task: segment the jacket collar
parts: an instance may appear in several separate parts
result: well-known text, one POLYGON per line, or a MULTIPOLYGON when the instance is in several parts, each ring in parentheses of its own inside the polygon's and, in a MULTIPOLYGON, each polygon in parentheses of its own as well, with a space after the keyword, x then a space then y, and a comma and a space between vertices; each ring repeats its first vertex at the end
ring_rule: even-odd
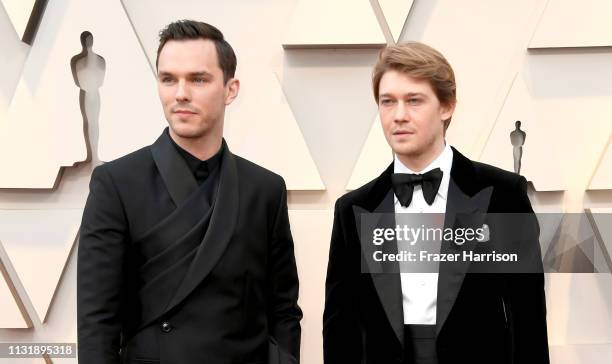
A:
POLYGON ((186 162, 172 142, 166 128, 151 147, 151 152, 156 165, 170 195, 175 205, 179 206, 197 189, 198 185, 192 172, 186 162))

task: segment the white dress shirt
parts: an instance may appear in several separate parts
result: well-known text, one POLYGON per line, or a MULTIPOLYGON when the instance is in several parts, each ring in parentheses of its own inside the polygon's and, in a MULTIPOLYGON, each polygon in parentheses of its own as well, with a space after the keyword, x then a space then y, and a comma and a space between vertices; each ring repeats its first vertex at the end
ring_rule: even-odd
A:
MULTIPOLYGON (((438 273, 400 273, 403 302, 403 308, 404 324, 423 324, 432 325, 436 324, 437 291, 438 273)), ((403 207, 395 195, 395 213, 445 213, 453 156, 453 151, 447 143, 440 155, 418 174, 423 174, 438 167, 443 173, 442 180, 432 206, 428 205, 424 198, 420 184, 415 186, 411 203, 408 207, 403 207)), ((394 160, 394 173, 417 173, 404 166, 396 156, 394 160)))

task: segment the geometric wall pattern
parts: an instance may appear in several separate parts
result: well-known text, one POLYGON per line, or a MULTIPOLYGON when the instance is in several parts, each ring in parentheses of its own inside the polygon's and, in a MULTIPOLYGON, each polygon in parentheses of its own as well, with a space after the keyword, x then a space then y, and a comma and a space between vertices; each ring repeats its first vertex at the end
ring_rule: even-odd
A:
POLYGON ((12 286, 13 284, 8 275, 1 261, 0 262, 0 328, 26 328, 31 327, 26 320, 24 315, 17 304, 15 295, 12 286))
POLYGON ((380 47, 385 45, 386 41, 369 0, 338 0, 334 1, 320 0, 301 0, 297 3, 283 46, 287 48, 301 48, 324 47, 331 48, 380 47), (343 26, 338 26, 339 22, 343 26))
MULTIPOLYGON (((51 188, 55 186, 59 168, 86 160, 83 119, 78 103, 79 89, 71 73, 70 59, 82 51, 80 36, 83 31, 93 33, 93 52, 105 59, 104 78, 98 83, 100 98, 99 135, 99 155, 101 160, 112 160, 153 142, 166 124, 157 94, 155 77, 120 1, 101 2, 97 1, 51 0, 47 6, 36 41, 26 63, 6 121, 0 124, 0 139, 16 135, 27 135, 32 139, 31 144, 17 144, 0 140, 0 163, 10 172, 0 176, 0 188, 51 188), (42 160, 38 157, 43 149, 48 156, 42 160), (112 27, 108 27, 108 19, 114 19, 112 27), (126 98, 126 82, 131 90, 126 98)), ((244 75, 243 89, 245 96, 240 98, 236 106, 228 108, 228 115, 236 114, 232 121, 227 123, 226 136, 235 153, 249 156, 252 160, 284 176, 289 189, 325 189, 276 78, 272 71, 262 73, 258 64, 248 63, 244 75), (273 145, 261 142, 266 136, 275 133, 285 136, 273 145), (277 158, 279 150, 284 150, 285 158, 277 158)))
POLYGON ((381 9, 389 29, 395 42, 398 42, 410 11, 415 0, 377 0, 381 9))
MULTIPOLYGON (((590 182, 589 190, 593 190, 612 189, 612 133, 611 135, 593 176, 590 182)), ((610 121, 612 124, 612 117, 610 121)))
MULTIPOLYGON (((559 191, 580 185, 583 189, 593 175, 612 130, 612 52, 591 48, 575 49, 535 50, 528 53, 491 131, 479 160, 513 171, 512 147, 510 141, 510 134, 515 128, 515 120, 521 120, 521 129, 526 133, 523 151, 521 173, 533 183, 536 191, 559 191)), ((607 188, 612 188, 612 184, 608 184, 607 188)))
POLYGON ((232 105, 226 109, 226 117, 228 121, 225 125, 224 132, 232 152, 239 155, 248 156, 248 159, 284 176, 289 190, 325 190, 324 186, 293 113, 288 103, 280 83, 272 69, 262 71, 255 65, 248 65, 243 68, 240 76, 241 86, 240 95, 232 105), (282 136, 275 140, 273 145, 267 145, 263 142, 267 135, 277 135, 282 136), (259 97, 263 93, 267 97, 259 97), (279 158, 281 152, 283 157, 279 158))
POLYGON ((329 248, 329 238, 331 234, 333 219, 333 210, 289 210, 289 216, 292 229, 292 233, 295 238, 295 247, 296 263, 298 267, 300 282, 312 282, 307 285, 301 284, 299 304, 304 313, 304 318, 301 323, 302 327, 302 348, 314 348, 310 350, 302 350, 301 361, 307 364, 321 363, 323 358, 322 351, 322 318, 325 300, 321 299, 306 299, 315 292, 322 295, 325 290, 326 264, 329 248), (311 226, 317 226, 317 229, 312 229, 311 226), (314 246, 321 247, 313 250, 314 246))
POLYGON ((554 48, 577 47, 607 47, 612 46, 612 23, 609 19, 612 15, 612 2, 605 0, 585 0, 578 2, 563 0, 549 0, 544 14, 541 19, 530 43, 528 48, 554 48))
POLYGON ((569 273, 612 273, 612 261, 610 257, 610 241, 605 240, 612 237, 601 230, 608 225, 612 225, 611 214, 593 213, 586 208, 585 214, 543 214, 539 215, 540 237, 544 268, 544 272, 569 273))
POLYGON ((602 250, 602 262, 610 266, 612 265, 612 224, 608 223, 612 214, 612 208, 590 208, 585 211, 592 225, 593 230, 595 233, 598 247, 602 250))
POLYGON ((80 39, 82 32, 89 31, 94 35, 93 51, 106 58, 106 76, 100 88, 101 105, 100 118, 100 157, 118 157, 106 149, 104 141, 111 138, 120 145, 125 145, 126 134, 134 141, 144 137, 150 143, 155 134, 137 128, 134 121, 143 119, 150 124, 157 123, 159 132, 163 125, 163 119, 159 103, 138 103, 150 95, 149 100, 156 100, 155 81, 138 41, 119 1, 67 0, 50 0, 47 6, 10 107, 7 120, 0 125, 0 165, 7 166, 9 173, 0 175, 0 188, 50 188, 54 186, 59 168, 83 161, 87 158, 83 120, 79 104, 79 89, 73 76, 70 62, 73 57, 83 51, 80 39), (124 92, 127 80, 143 86, 137 97, 125 97, 124 92), (28 135, 28 143, 11 143, 9 139, 19 135, 28 135), (109 138, 107 129, 116 130, 113 125, 121 124, 122 133, 115 133, 109 138), (109 19, 113 19, 113 27, 108 26, 109 19))
POLYGON ((14 93, 16 84, 20 74, 29 49, 28 45, 22 42, 15 32, 8 14, 0 2, 0 44, 2 44, 2 50, 0 53, 0 63, 2 66, 0 69, 0 122, 6 118, 6 114, 8 110, 8 105, 14 93))
POLYGON ((39 19, 38 19, 44 10, 47 0, 1 0, 0 5, 3 5, 18 36, 26 43, 31 44, 37 28, 39 19))
POLYGON ((0 2, 4 7, 17 34, 22 37, 24 33, 36 0, 1 0, 0 2))
POLYGON ((8 257, 9 262, 13 267, 31 302, 41 322, 45 321, 52 298, 73 245, 77 236, 83 209, 64 209, 62 210, 0 210, 0 240, 8 257))
MULTIPOLYGON (((415 2, 410 11, 410 21, 405 24, 401 40, 417 40, 431 45, 441 51, 453 67, 457 83, 458 104, 446 136, 447 142, 469 157, 477 158, 486 143, 487 139, 523 59, 530 38, 546 2, 521 0, 510 3, 498 2, 492 7, 490 2, 479 1, 457 2, 415 2), (469 22, 465 23, 465 17, 456 15, 465 13, 467 7, 480 16, 471 17, 469 22)), ((388 165, 392 160, 387 143, 384 139, 371 134, 362 148, 363 152, 355 167, 347 189, 362 185, 379 174, 384 166, 388 165), (373 161, 372 155, 380 156, 380 160, 373 161)), ((372 133, 378 133, 373 126, 372 133)))
POLYGON ((514 171, 513 147, 510 141, 510 133, 515 130, 515 121, 520 119, 521 123, 520 129, 526 132, 526 136, 522 154, 521 172, 534 186, 536 191, 544 191, 567 190, 566 179, 563 173, 561 156, 564 151, 564 145, 571 141, 571 134, 560 132, 567 129, 554 126, 559 126, 559 120, 552 120, 536 110, 532 96, 527 87, 528 80, 525 80, 525 74, 521 73, 515 79, 494 127, 488 140, 480 160, 485 163, 493 164, 503 169, 514 171), (538 146, 546 144, 547 148, 538 148, 538 146))
MULTIPOLYGON (((343 115, 337 98, 354 96, 352 88, 369 88, 369 78, 362 84, 341 78, 363 74, 347 61, 347 72, 333 78, 338 66, 324 63, 325 55, 337 56, 339 47, 348 56, 375 49, 390 41, 421 40, 441 50, 453 66, 457 75, 459 104, 446 140, 469 157, 485 159, 498 152, 492 163, 510 170, 508 126, 521 117, 528 135, 524 149, 524 175, 536 164, 528 158, 547 158, 546 170, 534 171, 528 177, 539 190, 569 190, 563 169, 552 164, 565 142, 556 146, 550 139, 565 140, 565 135, 551 136, 544 131, 567 125, 554 117, 546 123, 539 122, 556 107, 573 117, 566 120, 571 127, 599 131, 594 139, 582 140, 594 133, 574 132, 573 144, 591 144, 592 171, 608 180, 610 146, 605 157, 599 158, 610 136, 609 119, 610 90, 606 70, 598 82, 590 72, 576 72, 577 67, 605 71, 609 52, 585 48, 586 55, 564 50, 553 54, 526 51, 544 43, 550 24, 566 24, 577 19, 558 20, 560 1, 548 0, 500 2, 492 6, 490 1, 377 1, 267 0, 254 4, 247 0, 218 3, 213 1, 189 2, 169 1, 141 4, 136 0, 108 1, 49 0, 14 96, 10 119, 3 119, 0 107, 0 187, 52 187, 60 168, 85 159, 84 123, 78 102, 79 92, 70 70, 70 59, 82 51, 79 37, 85 29, 93 34, 93 51, 105 59, 106 69, 100 90, 99 155, 105 161, 152 142, 165 124, 155 89, 154 65, 157 30, 173 19, 191 17, 217 25, 237 51, 239 62, 237 75, 241 82, 240 96, 227 110, 226 136, 232 150, 284 176, 290 190, 325 189, 310 154, 321 146, 318 138, 304 139, 301 129, 342 130, 324 126, 312 115, 343 115), (292 72, 308 75, 313 86, 324 77, 339 88, 319 88, 317 102, 305 106, 298 89, 287 87, 284 75, 292 72), (311 52, 324 60, 314 68, 308 63, 286 62, 302 52, 311 52), (554 76, 556 94, 542 88, 542 81, 558 74, 569 75, 570 83, 564 87, 554 76), (29 171, 42 171, 30 179, 33 183, 13 183, 19 175, 28 177, 29 171), (532 149, 539 145, 552 146, 548 156, 532 149), (560 176, 552 185, 536 173, 560 176), (14 145, 20 136, 27 135, 31 144, 14 145), (10 161, 18 159, 14 166, 31 168, 13 168, 6 174, 10 161), (490 148, 499 137, 501 149, 490 148), (66 155, 57 154, 53 149, 67 149, 66 155), (49 169, 38 164, 53 161, 49 169), (1 149, 10 141, 14 147, 1 149), (581 76, 585 82, 573 82, 581 76)), ((16 273, 13 279, 27 293, 19 299, 31 305, 41 322, 48 320, 65 264, 72 251, 82 209, 35 210, 31 202, 22 210, 0 210, 0 242, 4 247, 3 263, 16 273)), ((302 363, 321 364, 321 323, 325 275, 334 195, 306 194, 306 199, 329 199, 329 206, 321 210, 289 210, 301 283, 300 302, 305 315, 303 321, 302 363)), ((553 345, 587 344, 612 335, 605 326, 612 318, 606 308, 611 294, 597 283, 561 284, 568 296, 559 295, 558 277, 546 281, 550 315, 549 332, 553 345), (585 311, 590 318, 599 314, 598 325, 585 325, 579 318, 585 311), (571 301, 571 312, 562 312, 558 299, 571 301)), ((358 124, 370 133, 362 148, 350 158, 356 159, 347 188, 355 188, 378 175, 393 160, 376 116, 365 113, 345 125, 358 124)), ((12 296, 14 289, 0 278, 0 327, 24 327, 31 326, 12 296), (4 313, 14 312, 6 322, 4 313)), ((598 11, 591 12, 593 1, 582 7, 573 2, 575 18, 592 17, 594 23, 602 24, 600 15, 608 13, 600 1, 598 11)), ((343 145, 361 144, 363 139, 349 139, 340 133, 324 137, 343 145)), ((58 315, 64 314, 76 324, 75 314, 54 305, 58 315)), ((339 147, 316 153, 341 154, 351 149, 339 147)), ((590 29, 583 39, 595 37, 595 28, 583 23, 582 28, 590 29)), ((54 190, 40 199, 61 201, 54 190)), ((0 340, 9 341, 13 334, 0 330, 0 340)), ((580 47, 576 40, 558 47, 580 47)))
POLYGON ((371 121, 377 113, 376 105, 373 100, 370 82, 372 64, 376 61, 378 49, 285 49, 283 53, 284 63, 279 77, 291 108, 321 176, 325 183, 328 195, 333 195, 344 188, 369 130, 371 121))
POLYGON ((371 126, 370 131, 362 149, 357 163, 353 170, 351 177, 346 187, 347 190, 353 190, 358 188, 368 181, 377 177, 382 171, 393 159, 393 152, 387 143, 382 129, 379 115, 377 114, 375 120, 371 126))

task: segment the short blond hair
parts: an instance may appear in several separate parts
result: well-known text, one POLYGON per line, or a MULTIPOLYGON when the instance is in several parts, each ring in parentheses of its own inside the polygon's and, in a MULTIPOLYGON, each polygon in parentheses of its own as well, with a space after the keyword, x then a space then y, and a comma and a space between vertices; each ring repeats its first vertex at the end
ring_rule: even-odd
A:
MULTIPOLYGON (((456 104, 456 85, 454 73, 452 68, 446 59, 440 52, 425 44, 418 42, 405 42, 393 46, 389 46, 381 50, 372 75, 372 83, 375 100, 379 103, 379 86, 384 73, 390 70, 394 70, 408 75, 417 79, 425 80, 429 82, 440 103, 445 106, 452 106, 456 104)), ((450 117, 445 123, 444 128, 446 129, 450 123, 450 117)))

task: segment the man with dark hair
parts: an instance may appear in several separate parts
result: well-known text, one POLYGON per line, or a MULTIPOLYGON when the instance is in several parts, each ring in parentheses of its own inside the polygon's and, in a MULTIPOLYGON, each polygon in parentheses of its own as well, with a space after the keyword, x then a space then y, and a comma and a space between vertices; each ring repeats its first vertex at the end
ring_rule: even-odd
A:
POLYGON ((288 216, 285 182, 281 177, 231 153, 223 137, 224 110, 237 96, 240 83, 235 77, 236 56, 220 31, 207 23, 184 20, 172 23, 161 31, 156 63, 159 95, 169 125, 154 144, 95 168, 90 183, 90 191, 82 221, 78 254, 77 302, 79 362, 84 363, 296 363, 299 359, 301 309, 297 306, 298 280, 288 216))
MULTIPOLYGON (((394 154, 394 160, 379 177, 336 201, 326 284, 326 298, 323 322, 324 358, 326 364, 391 363, 398 364, 497 363, 549 363, 548 353, 544 280, 538 235, 538 225, 527 195, 527 181, 522 176, 470 160, 446 143, 445 136, 456 105, 456 87, 454 73, 446 59, 436 50, 422 43, 411 42, 383 48, 373 72, 372 83, 384 135, 394 154), (423 219, 424 213, 443 214, 444 227, 465 231, 465 226, 477 226, 482 216, 502 214, 502 226, 507 223, 506 216, 523 216, 524 225, 503 234, 491 227, 492 240, 479 246, 477 241, 468 243, 451 238, 437 247, 439 256, 469 256, 492 246, 517 247, 523 262, 516 274, 501 269, 500 264, 489 264, 483 269, 468 259, 456 262, 442 261, 431 270, 406 271, 396 260, 381 264, 382 269, 374 270, 368 262, 368 236, 362 236, 366 218, 378 219, 377 226, 386 226, 387 221, 412 218, 423 219), (518 244, 510 246, 509 240, 518 244)), ((400 240, 391 238, 384 246, 393 258, 399 252, 400 240)), ((418 242, 423 250, 432 248, 421 238, 418 242)))

